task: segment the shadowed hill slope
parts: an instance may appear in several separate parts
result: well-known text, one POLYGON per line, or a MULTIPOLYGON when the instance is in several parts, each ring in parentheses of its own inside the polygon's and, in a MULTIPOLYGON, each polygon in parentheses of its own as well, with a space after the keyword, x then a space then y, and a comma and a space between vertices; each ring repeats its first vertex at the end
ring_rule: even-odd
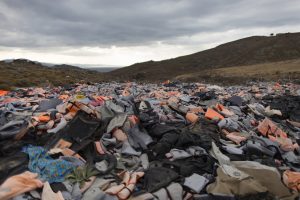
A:
POLYGON ((300 33, 287 33, 285 34, 279 34, 275 36, 255 36, 246 38, 223 44, 211 49, 188 55, 166 60, 154 62, 155 61, 150 61, 136 64, 123 68, 108 73, 112 78, 122 80, 157 81, 168 79, 174 79, 175 77, 189 73, 201 73, 202 71, 235 66, 249 66, 257 64, 276 62, 296 59, 300 59, 300 33))
POLYGON ((40 63, 35 62, 28 60, 22 59, 18 59, 10 62, 0 61, 0 88, 20 87, 24 87, 42 85, 48 84, 57 85, 61 85, 69 83, 75 83, 81 81, 81 80, 86 81, 99 82, 104 78, 102 73, 68 65, 57 65, 50 67, 45 66, 40 63))

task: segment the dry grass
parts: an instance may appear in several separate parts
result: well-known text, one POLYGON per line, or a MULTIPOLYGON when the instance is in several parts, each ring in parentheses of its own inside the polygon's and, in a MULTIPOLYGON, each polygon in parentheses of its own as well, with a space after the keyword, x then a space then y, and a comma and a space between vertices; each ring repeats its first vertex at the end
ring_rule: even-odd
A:
POLYGON ((175 79, 188 81, 210 80, 213 82, 223 81, 227 82, 229 81, 234 82, 246 82, 251 80, 272 81, 279 80, 277 79, 283 80, 287 80, 300 81, 300 59, 294 59, 296 60, 291 60, 278 62, 274 62, 247 66, 239 66, 223 68, 207 70, 200 72, 184 74, 176 77, 175 79))
POLYGON ((10 89, 14 87, 44 86, 51 85, 55 85, 55 86, 75 83, 80 81, 91 82, 100 82, 103 78, 103 74, 99 72, 88 70, 83 69, 75 67, 69 66, 46 67, 36 63, 20 61, 16 61, 13 63, 8 63, 0 62, 0 89, 10 89))
POLYGON ((260 68, 266 68, 271 74, 275 72, 278 73, 294 72, 293 70, 299 67, 297 62, 293 63, 285 64, 287 60, 300 59, 300 33, 288 33, 270 37, 260 36, 256 36, 245 38, 224 44, 217 47, 196 53, 171 59, 159 61, 150 61, 141 63, 137 63, 133 65, 113 71, 109 74, 108 78, 123 80, 152 81, 160 81, 177 77, 195 77, 195 73, 206 80, 214 80, 216 73, 218 77, 220 76, 230 76, 234 75, 238 77, 250 77, 262 74, 265 76, 266 72, 260 68), (268 63, 265 65, 259 65, 263 63, 268 63), (280 63, 281 61, 285 61, 284 63, 280 63), (279 62, 278 65, 274 63, 279 62))

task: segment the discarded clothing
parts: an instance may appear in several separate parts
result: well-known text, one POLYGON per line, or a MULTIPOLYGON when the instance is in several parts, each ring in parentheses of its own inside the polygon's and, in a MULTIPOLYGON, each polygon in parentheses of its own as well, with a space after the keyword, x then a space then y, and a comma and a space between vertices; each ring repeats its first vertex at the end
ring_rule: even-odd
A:
POLYGON ((48 183, 58 182, 62 182, 65 180, 65 176, 69 174, 76 166, 71 162, 66 161, 62 159, 54 159, 50 157, 45 149, 41 147, 36 147, 31 145, 23 148, 23 152, 27 153, 29 157, 29 163, 28 167, 31 172, 38 173, 41 179, 42 180, 50 182, 48 183))

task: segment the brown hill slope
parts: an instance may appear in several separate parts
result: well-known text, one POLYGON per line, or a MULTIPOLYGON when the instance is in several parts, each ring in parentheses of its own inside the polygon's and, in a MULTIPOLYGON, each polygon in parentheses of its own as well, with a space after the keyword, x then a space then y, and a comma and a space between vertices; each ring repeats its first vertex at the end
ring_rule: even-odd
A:
POLYGON ((270 62, 266 63, 243 66, 225 67, 223 68, 209 69, 194 73, 189 73, 177 76, 175 79, 187 82, 199 81, 200 80, 204 82, 222 84, 237 84, 244 83, 248 81, 284 81, 300 83, 300 59, 296 59, 292 60, 283 61, 275 62, 270 62))
POLYGON ((134 64, 134 65, 116 70, 109 73, 110 78, 122 80, 155 81, 159 81, 167 79, 173 79, 178 76, 190 73, 201 73, 202 71, 220 68, 239 66, 250 66, 256 64, 275 62, 296 59, 300 59, 300 33, 288 33, 284 34, 279 34, 275 36, 255 36, 246 38, 223 44, 214 48, 189 55, 156 62, 152 61, 134 64))
POLYGON ((40 63, 35 62, 23 59, 19 59, 11 62, 0 61, 0 88, 21 87, 25 87, 32 86, 53 84, 54 85, 61 85, 69 83, 74 83, 78 82, 82 80, 86 81, 97 82, 101 81, 104 78, 102 73, 68 65, 58 65, 50 67, 45 66, 40 63))

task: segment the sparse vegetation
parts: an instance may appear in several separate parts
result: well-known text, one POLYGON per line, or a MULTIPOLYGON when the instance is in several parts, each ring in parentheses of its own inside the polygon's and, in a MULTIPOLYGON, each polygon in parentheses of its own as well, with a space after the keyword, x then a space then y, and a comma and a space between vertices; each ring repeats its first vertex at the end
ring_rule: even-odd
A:
POLYGON ((272 81, 276 80, 289 81, 300 81, 300 59, 295 59, 297 60, 293 60, 278 62, 267 63, 248 66, 240 66, 207 70, 201 72, 193 73, 189 73, 182 75, 176 77, 175 79, 186 81, 196 81, 203 80, 207 82, 210 82, 224 84, 236 84, 245 83, 249 81, 272 81))
MULTIPOLYGON (((184 76, 188 74, 190 80, 192 76, 202 78, 197 81, 210 81, 215 79, 219 81, 218 74, 224 79, 231 79, 235 76, 235 81, 241 77, 242 81, 248 80, 253 78, 257 79, 260 78, 253 74, 261 74, 263 79, 271 79, 275 77, 284 78, 287 72, 295 72, 299 71, 300 63, 293 64, 295 59, 300 59, 300 33, 289 33, 285 34, 282 34, 271 37, 265 36, 255 36, 242 39, 227 43, 214 48, 189 55, 183 56, 177 58, 154 62, 152 61, 134 64, 134 65, 116 70, 109 73, 111 76, 107 79, 130 80, 151 81, 160 81, 184 76), (268 69, 271 73, 267 75, 262 69, 258 69, 252 66, 260 64, 277 63, 285 60, 285 63, 281 63, 273 69, 270 65, 268 69), (221 69, 230 72, 223 76, 221 69), (215 69, 217 69, 221 73, 216 73, 215 69), (235 71, 226 70, 228 68, 229 68, 235 71), (235 66, 240 66, 237 68, 231 68, 235 66), (277 71, 278 71, 275 75, 271 75, 277 71), (249 71, 245 69, 249 67, 249 71), (241 71, 237 69, 241 67, 241 71)), ((299 74, 295 73, 293 77, 299 78, 299 74)), ((197 80, 197 78, 192 78, 193 80, 197 80)))
POLYGON ((37 63, 33 62, 28 62, 24 60, 16 60, 11 63, 0 62, 0 89, 9 89, 12 87, 19 87, 40 86, 44 86, 48 84, 56 86, 61 85, 78 82, 82 80, 86 81, 95 82, 100 82, 103 78, 103 74, 99 72, 92 71, 71 66, 64 65, 53 67, 47 67, 37 63))

